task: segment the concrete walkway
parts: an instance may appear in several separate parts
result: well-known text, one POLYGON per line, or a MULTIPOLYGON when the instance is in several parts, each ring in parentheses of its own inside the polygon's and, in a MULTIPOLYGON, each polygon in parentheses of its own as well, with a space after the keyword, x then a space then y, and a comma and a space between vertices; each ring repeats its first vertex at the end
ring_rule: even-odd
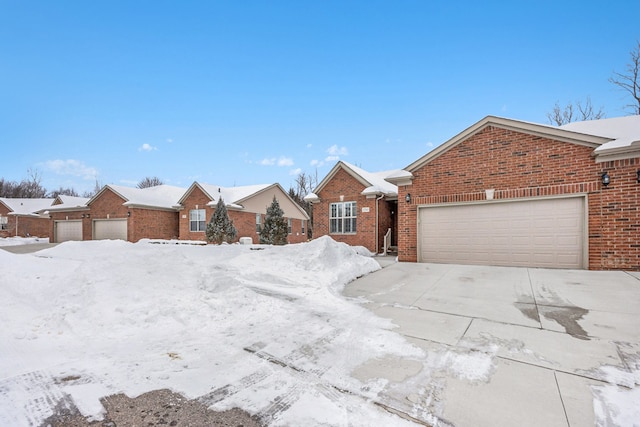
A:
POLYGON ((389 405, 430 425, 484 426, 585 426, 619 424, 608 415, 607 401, 600 399, 606 386, 624 395, 633 389, 632 399, 638 399, 636 380, 640 377, 640 273, 540 269, 380 262, 385 268, 346 285, 344 295, 352 297, 380 316, 391 319, 397 331, 426 352, 426 362, 406 359, 385 363, 372 361, 371 367, 353 374, 367 380, 375 376, 388 381, 382 396, 389 405), (488 364, 479 376, 457 374, 454 365, 462 360, 486 360, 488 364))

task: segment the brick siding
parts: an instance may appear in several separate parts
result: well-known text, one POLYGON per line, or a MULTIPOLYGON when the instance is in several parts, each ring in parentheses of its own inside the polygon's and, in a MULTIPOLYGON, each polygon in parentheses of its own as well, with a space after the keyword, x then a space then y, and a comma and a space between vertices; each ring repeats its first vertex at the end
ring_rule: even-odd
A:
POLYGON ((329 182, 321 189, 318 195, 321 202, 314 204, 314 225, 313 234, 314 238, 324 235, 328 235, 337 241, 346 243, 353 246, 363 246, 375 253, 381 252, 384 236, 388 228, 392 227, 391 211, 395 208, 395 204, 382 200, 378 202, 378 238, 376 242, 376 199, 367 197, 360 194, 365 188, 361 183, 343 169, 339 169, 329 182), (355 201, 357 205, 356 224, 356 234, 338 234, 330 233, 329 222, 329 211, 331 203, 355 201), (369 212, 363 212, 363 208, 368 208, 369 212), (342 201, 339 196, 344 196, 342 201))
POLYGON ((589 269, 640 269, 640 253, 637 241, 640 217, 637 207, 640 185, 635 181, 640 159, 634 159, 596 164, 592 156, 593 148, 554 140, 493 126, 487 126, 414 172, 412 185, 398 187, 399 207, 398 217, 399 239, 399 261, 417 261, 417 206, 421 204, 467 202, 485 199, 485 189, 496 189, 496 199, 511 199, 580 193, 588 195, 588 215, 589 269), (611 184, 605 189, 600 182, 601 175, 606 169, 611 178, 611 184), (411 193, 412 201, 409 205, 404 200, 407 192, 411 193))

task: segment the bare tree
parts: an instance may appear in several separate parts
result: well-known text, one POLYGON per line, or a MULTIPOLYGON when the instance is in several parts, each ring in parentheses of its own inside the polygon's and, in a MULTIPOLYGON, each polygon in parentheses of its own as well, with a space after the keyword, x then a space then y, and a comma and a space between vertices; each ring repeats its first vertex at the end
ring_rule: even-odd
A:
POLYGON ((157 177, 146 177, 137 184, 137 188, 144 189, 142 188, 147 188, 156 186, 163 185, 163 182, 157 177))
POLYGON ((309 238, 312 236, 313 224, 313 205, 303 199, 305 196, 312 192, 318 183, 317 170, 316 171, 315 176, 302 172, 296 177, 295 184, 295 189, 292 185, 289 190, 289 195, 298 205, 302 207, 309 216, 310 220, 307 229, 307 234, 309 238))
POLYGON ((94 187, 92 190, 86 191, 83 193, 83 197, 90 198, 92 198, 94 196, 101 190, 102 186, 98 180, 96 178, 95 182, 94 187))
POLYGON ((624 73, 613 72, 613 76, 609 78, 609 82, 617 86, 631 95, 634 101, 631 103, 624 106, 625 109, 631 109, 632 114, 640 115, 640 42, 636 41, 637 45, 630 53, 631 61, 627 66, 627 71, 624 73))
POLYGON ((48 197, 55 198, 60 195, 64 195, 68 196, 79 197, 79 195, 75 189, 71 188, 66 188, 60 187, 56 190, 52 191, 48 193, 48 197))
POLYGON ((557 101, 552 112, 546 114, 550 124, 560 126, 576 121, 597 120, 605 117, 605 113, 602 106, 597 110, 594 110, 590 97, 588 97, 583 105, 580 101, 576 101, 575 106, 571 103, 568 104, 562 109, 557 101))

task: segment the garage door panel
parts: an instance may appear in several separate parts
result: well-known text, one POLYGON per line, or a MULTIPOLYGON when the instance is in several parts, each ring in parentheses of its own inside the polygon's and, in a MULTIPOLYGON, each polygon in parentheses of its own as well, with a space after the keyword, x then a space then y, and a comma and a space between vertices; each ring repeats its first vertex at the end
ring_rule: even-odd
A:
POLYGON ((95 220, 93 224, 94 230, 94 240, 105 240, 109 239, 116 240, 118 239, 123 240, 127 240, 127 219, 119 219, 117 220, 95 220))
POLYGON ((465 205, 455 205, 439 207, 424 207, 419 210, 420 228, 419 242, 420 262, 434 262, 568 268, 582 268, 584 256, 584 197, 561 198, 465 205))
POLYGON ((64 221, 56 221, 54 225, 55 228, 54 233, 56 243, 60 243, 68 241, 80 241, 83 239, 82 230, 82 220, 66 220, 64 221))

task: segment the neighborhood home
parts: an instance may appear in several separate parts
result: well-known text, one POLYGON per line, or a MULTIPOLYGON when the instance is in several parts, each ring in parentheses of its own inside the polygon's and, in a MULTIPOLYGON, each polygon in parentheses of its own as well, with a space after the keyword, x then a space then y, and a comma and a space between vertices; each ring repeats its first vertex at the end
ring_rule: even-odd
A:
MULTIPOLYGON (((557 127, 488 116, 385 180, 397 186, 397 240, 399 261, 603 270, 614 269, 640 270, 640 115, 573 123, 557 127)), ((359 181, 350 193, 343 182, 349 181, 348 173, 337 173, 334 168, 319 187, 315 222, 332 219, 332 206, 343 194, 345 202, 362 188, 359 181)), ((363 212, 356 210, 351 212, 358 227, 352 234, 375 233, 375 225, 358 219, 363 212)), ((316 228, 313 237, 323 234, 341 238, 345 228, 316 228)))
POLYGON ((229 216, 238 232, 237 238, 246 237, 251 238, 253 243, 259 243, 259 233, 264 222, 267 208, 271 205, 275 196, 283 212, 288 225, 288 243, 299 243, 307 241, 307 231, 309 216, 298 204, 293 201, 286 191, 278 184, 231 187, 225 187, 195 182, 191 186, 178 201, 181 210, 179 221, 180 239, 193 240, 206 240, 205 229, 221 197, 227 208, 229 216))
POLYGON ((0 198, 0 237, 14 237, 18 236, 23 237, 34 236, 46 238, 50 237, 49 218, 36 213, 41 210, 50 207, 57 200, 53 198, 0 198))
POLYGON ((375 253, 393 250, 397 244, 397 227, 398 193, 397 186, 386 180, 400 174, 400 169, 373 173, 343 161, 339 161, 311 193, 305 197, 306 201, 313 203, 314 215, 314 237, 329 235, 335 240, 355 246, 363 246, 375 253))
POLYGON ((240 237, 250 237, 255 244, 259 241, 257 234, 266 212, 274 196, 278 199, 289 226, 289 243, 306 242, 307 215, 278 184, 226 188, 196 182, 188 189, 166 185, 161 185, 141 189, 107 184, 92 199, 72 198, 62 199, 60 203, 41 211, 49 221, 47 225, 53 241, 118 239, 136 242, 143 238, 155 239, 206 240, 205 231, 219 198, 223 199, 240 237))
POLYGON ((113 185, 105 185, 92 199, 71 201, 53 207, 47 210, 51 220, 51 229, 52 241, 57 243, 73 240, 87 240, 120 239, 134 242, 144 238, 177 238, 176 200, 185 192, 182 188, 164 185, 142 189, 113 185))

